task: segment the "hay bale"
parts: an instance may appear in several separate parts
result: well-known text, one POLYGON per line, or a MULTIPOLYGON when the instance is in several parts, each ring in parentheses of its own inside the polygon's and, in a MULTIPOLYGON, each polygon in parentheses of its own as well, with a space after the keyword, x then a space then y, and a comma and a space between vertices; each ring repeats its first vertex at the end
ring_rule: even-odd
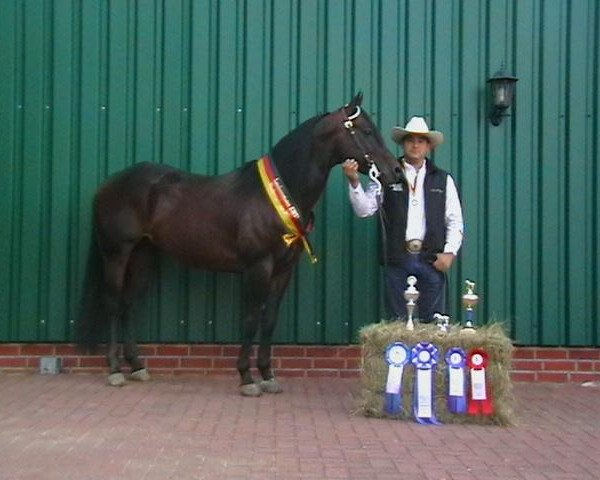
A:
POLYGON ((383 405, 388 368, 384 358, 386 347, 393 342, 402 342, 411 348, 417 343, 425 341, 435 344, 439 350, 440 359, 436 367, 436 417, 444 423, 470 423, 507 426, 515 423, 513 408, 514 397, 509 372, 513 346, 500 324, 496 323, 479 327, 471 334, 463 332, 459 326, 452 326, 447 333, 440 332, 434 324, 417 324, 413 331, 406 330, 404 322, 381 323, 366 326, 359 331, 362 347, 362 392, 358 409, 365 415, 381 418, 412 419, 412 399, 414 368, 409 364, 404 370, 402 386, 403 394, 403 412, 399 415, 391 416, 383 410, 383 405), (489 354, 489 364, 486 370, 486 380, 491 389, 495 412, 490 416, 457 415, 449 412, 447 406, 448 377, 447 366, 444 359, 447 350, 454 347, 460 347, 467 352, 475 348, 482 348, 489 354))

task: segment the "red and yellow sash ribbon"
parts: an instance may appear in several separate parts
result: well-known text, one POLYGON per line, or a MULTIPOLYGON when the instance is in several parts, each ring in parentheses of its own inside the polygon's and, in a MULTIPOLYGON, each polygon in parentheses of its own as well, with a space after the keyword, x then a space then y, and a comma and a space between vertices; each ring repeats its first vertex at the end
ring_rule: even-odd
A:
POLYGON ((277 173, 276 169, 269 156, 264 156, 257 161, 257 166, 262 183, 266 193, 271 203, 288 231, 288 232, 281 236, 283 241, 288 247, 298 240, 302 241, 304 248, 309 256, 311 263, 316 263, 317 259, 308 240, 306 231, 303 224, 300 212, 289 199, 285 186, 277 173))

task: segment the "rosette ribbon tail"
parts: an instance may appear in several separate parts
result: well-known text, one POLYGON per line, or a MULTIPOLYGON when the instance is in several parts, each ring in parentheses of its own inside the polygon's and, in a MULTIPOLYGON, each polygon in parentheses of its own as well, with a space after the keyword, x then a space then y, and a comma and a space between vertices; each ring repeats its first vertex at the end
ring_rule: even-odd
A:
POLYGON ((466 396, 448 396, 448 408, 451 413, 458 414, 463 414, 467 413, 467 401, 466 396))
POLYGON ((413 413, 416 423, 434 425, 441 425, 436 416, 435 401, 436 397, 435 392, 435 367, 439 357, 437 347, 431 343, 421 342, 413 347, 412 352, 411 361, 415 367, 415 376, 413 390, 413 413))
POLYGON ((384 408, 385 412, 391 415, 399 415, 402 411, 402 398, 401 393, 387 393, 386 391, 384 403, 384 408))
POLYGON ((388 345, 385 354, 385 360, 388 365, 388 371, 384 401, 384 410, 387 414, 394 415, 398 415, 402 413, 402 381, 404 366, 408 361, 409 357, 409 351, 407 346, 401 342, 396 342, 388 345))
POLYGON ((468 364, 470 375, 471 388, 469 390, 469 395, 468 414, 473 415, 492 415, 494 411, 490 385, 487 381, 486 375, 486 371, 489 361, 488 353, 481 349, 474 349, 469 353, 468 360, 468 364))
POLYGON ((417 369, 413 394, 413 414, 416 422, 423 425, 442 425, 436 416, 435 401, 435 368, 429 369, 417 369), (429 386, 424 385, 429 384, 429 386))
POLYGON ((393 364, 388 366, 388 373, 384 405, 385 412, 391 415, 399 415, 402 411, 402 385, 403 365, 398 366, 393 364))
POLYGON ((467 413, 467 385, 465 372, 466 360, 466 354, 462 348, 455 347, 448 350, 445 357, 446 362, 448 366, 448 409, 450 413, 457 414, 463 414, 467 413))
POLYGON ((474 400, 471 398, 468 405, 468 415, 492 415, 494 412, 493 403, 489 397, 484 400, 474 400))

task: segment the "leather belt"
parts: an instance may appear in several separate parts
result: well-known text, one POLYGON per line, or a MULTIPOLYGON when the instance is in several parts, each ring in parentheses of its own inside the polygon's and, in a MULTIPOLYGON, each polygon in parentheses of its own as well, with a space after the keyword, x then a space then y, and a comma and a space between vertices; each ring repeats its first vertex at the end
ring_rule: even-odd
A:
POLYGON ((414 254, 420 253, 422 249, 422 244, 423 244, 422 240, 417 239, 414 239, 406 241, 406 248, 407 252, 414 254))

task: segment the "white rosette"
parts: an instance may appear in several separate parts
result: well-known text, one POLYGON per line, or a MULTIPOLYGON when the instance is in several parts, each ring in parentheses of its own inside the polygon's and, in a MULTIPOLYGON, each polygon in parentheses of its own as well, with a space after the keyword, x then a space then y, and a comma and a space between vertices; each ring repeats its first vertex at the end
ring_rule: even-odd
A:
POLYGON ((395 342, 388 345, 385 352, 385 360, 388 366, 388 372, 386 384, 384 410, 388 413, 394 415, 401 413, 402 409, 402 381, 404 366, 409 360, 410 356, 408 347, 401 342, 395 342))

